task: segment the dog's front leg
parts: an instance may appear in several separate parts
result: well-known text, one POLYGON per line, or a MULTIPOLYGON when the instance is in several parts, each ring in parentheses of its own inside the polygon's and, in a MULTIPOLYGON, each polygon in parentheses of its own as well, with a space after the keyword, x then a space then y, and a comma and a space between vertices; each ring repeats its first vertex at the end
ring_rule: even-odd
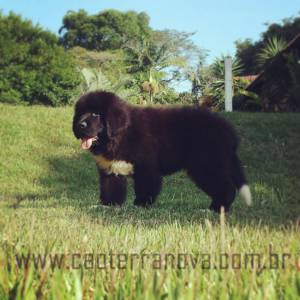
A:
POLYGON ((100 181, 100 200, 101 204, 106 205, 120 205, 126 200, 127 188, 127 180, 125 176, 119 175, 112 175, 114 174, 108 175, 101 171, 99 171, 100 181))
POLYGON ((134 181, 134 186, 136 198, 135 197, 134 205, 141 206, 148 206, 152 204, 155 200, 159 193, 161 188, 162 179, 160 175, 154 168, 143 166, 135 166, 135 172, 133 177, 134 181))

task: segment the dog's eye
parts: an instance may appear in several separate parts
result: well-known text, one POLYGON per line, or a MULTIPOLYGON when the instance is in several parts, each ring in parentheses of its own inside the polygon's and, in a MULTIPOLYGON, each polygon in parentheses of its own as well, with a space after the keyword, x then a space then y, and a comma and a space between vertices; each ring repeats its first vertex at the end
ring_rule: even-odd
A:
POLYGON ((92 113, 92 117, 99 117, 101 115, 94 113, 92 113))

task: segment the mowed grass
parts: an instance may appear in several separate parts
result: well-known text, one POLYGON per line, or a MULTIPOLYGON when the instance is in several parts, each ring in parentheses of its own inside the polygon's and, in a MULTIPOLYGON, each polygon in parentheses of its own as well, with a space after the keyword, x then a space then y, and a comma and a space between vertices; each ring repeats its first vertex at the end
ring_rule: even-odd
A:
POLYGON ((134 207, 131 181, 127 203, 122 207, 105 207, 98 205, 98 181, 96 168, 92 156, 81 150, 71 131, 72 108, 23 107, 0 105, 0 299, 220 299, 299 299, 300 295, 300 114, 233 113, 225 115, 236 127, 241 137, 240 156, 243 161, 253 195, 254 205, 249 208, 237 197, 230 214, 219 216, 208 211, 209 199, 195 187, 183 172, 165 178, 162 193, 153 207, 146 209, 134 207), (37 266, 32 258, 27 266, 19 266, 15 255, 48 255, 44 266, 37 266), (261 265, 257 262, 251 267, 244 259, 249 252, 261 254, 261 265), (65 255, 61 268, 52 266, 49 257, 56 254, 65 255), (284 264, 283 254, 290 254, 284 264))

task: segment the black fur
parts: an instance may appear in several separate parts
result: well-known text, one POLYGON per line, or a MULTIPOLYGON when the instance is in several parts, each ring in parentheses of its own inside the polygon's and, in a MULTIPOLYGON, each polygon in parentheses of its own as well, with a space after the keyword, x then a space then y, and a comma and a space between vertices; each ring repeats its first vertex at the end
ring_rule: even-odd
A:
MULTIPOLYGON (((74 135, 78 138, 92 137, 97 136, 98 140, 93 143, 90 150, 94 155, 102 155, 109 160, 121 160, 131 163, 134 167, 133 179, 136 197, 134 203, 135 205, 146 206, 152 204, 160 192, 163 176, 171 174, 181 169, 185 169, 190 178, 205 192, 212 198, 211 209, 219 212, 222 205, 227 211, 234 200, 236 192, 246 181, 242 167, 237 155, 238 139, 234 130, 228 122, 219 116, 198 107, 175 107, 159 108, 131 106, 112 93, 104 92, 91 92, 81 97, 76 104, 73 126, 74 135), (79 124, 83 117, 87 124, 87 128, 81 128, 79 124)), ((99 170, 100 180, 101 202, 106 205, 121 204, 126 200, 126 177, 121 175, 106 174, 104 170, 99 170)))

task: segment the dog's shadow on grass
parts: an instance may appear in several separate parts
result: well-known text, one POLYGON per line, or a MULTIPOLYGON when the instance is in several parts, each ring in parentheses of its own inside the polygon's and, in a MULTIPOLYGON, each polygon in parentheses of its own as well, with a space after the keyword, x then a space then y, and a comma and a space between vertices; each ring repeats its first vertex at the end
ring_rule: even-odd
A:
MULTIPOLYGON (((48 159, 49 169, 47 176, 40 178, 39 182, 43 187, 46 192, 44 197, 38 197, 42 203, 45 197, 45 205, 52 206, 54 202, 57 207, 72 206, 88 216, 96 219, 100 219, 105 224, 141 224, 152 227, 157 225, 174 223, 183 224, 201 224, 208 221, 219 222, 219 215, 211 212, 208 209, 210 201, 206 195, 197 189, 191 181, 187 179, 184 173, 180 173, 174 176, 165 177, 162 191, 156 203, 150 208, 142 208, 136 207, 132 204, 134 196, 131 179, 129 182, 127 201, 122 207, 106 207, 99 204, 99 193, 98 174, 93 158, 87 153, 82 153, 77 155, 64 157, 60 156, 52 157, 48 159), (54 201, 47 201, 46 199, 51 199, 54 201)), ((259 203, 249 208, 243 203, 241 199, 237 198, 233 206, 232 212, 227 216, 228 223, 244 225, 262 224, 270 226, 277 226, 286 225, 288 221, 286 215, 282 214, 283 210, 281 205, 277 205, 272 207, 262 207, 259 203)))
POLYGON ((76 204, 84 205, 84 203, 90 203, 92 198, 97 191, 98 185, 98 176, 95 164, 91 156, 87 153, 80 153, 82 154, 71 156, 64 156, 66 157, 58 156, 52 157, 48 159, 49 170, 47 176, 40 178, 39 182, 50 195, 52 197, 59 199, 63 199, 62 205, 64 201, 69 204, 78 205, 76 204))

